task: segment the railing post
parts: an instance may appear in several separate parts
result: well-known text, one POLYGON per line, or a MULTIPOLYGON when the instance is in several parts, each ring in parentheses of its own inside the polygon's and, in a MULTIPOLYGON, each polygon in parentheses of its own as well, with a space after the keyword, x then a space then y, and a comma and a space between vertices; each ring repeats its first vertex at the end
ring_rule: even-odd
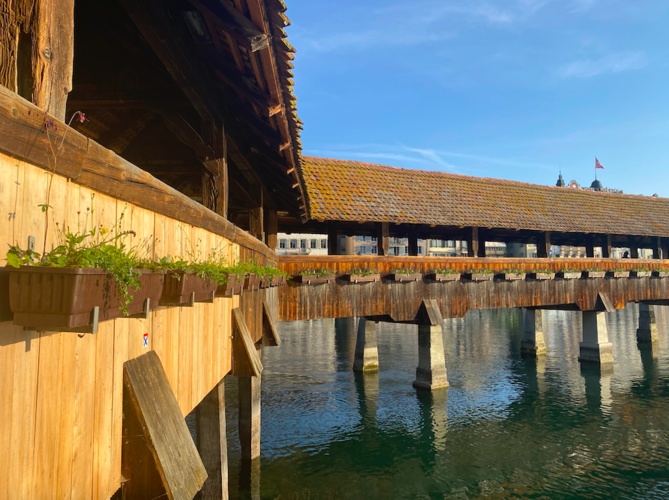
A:
POLYGON ((377 254, 380 256, 387 256, 389 253, 389 223, 386 222, 376 223, 377 237, 377 254))
POLYGON ((336 223, 330 222, 328 225, 328 255, 338 255, 338 238, 337 227, 336 223))
POLYGON ((471 235, 467 239, 467 245, 468 257, 479 257, 480 253, 479 244, 479 227, 471 227, 471 235))
POLYGON ((537 258, 547 258, 550 256, 551 238, 551 232, 547 231, 539 234, 537 238, 537 258))
POLYGON ((418 236, 416 227, 411 227, 409 231, 408 242, 408 256, 418 256, 418 236))
POLYGON ((612 248, 612 239, 610 234, 608 234, 604 236, 604 241, 602 245, 602 258, 608 259, 611 258, 612 248))

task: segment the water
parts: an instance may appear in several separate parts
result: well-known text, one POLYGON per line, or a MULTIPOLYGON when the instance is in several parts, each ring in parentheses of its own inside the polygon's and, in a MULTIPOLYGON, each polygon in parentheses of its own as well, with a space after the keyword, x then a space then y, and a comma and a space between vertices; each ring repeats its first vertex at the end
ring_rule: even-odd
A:
POLYGON ((561 499, 619 498, 628 499, 669 498, 669 364, 667 314, 658 314, 660 339, 657 346, 640 348, 635 339, 638 311, 634 305, 607 316, 609 335, 614 347, 615 364, 612 372, 582 367, 577 360, 581 328, 579 313, 546 311, 544 326, 548 355, 544 360, 521 359, 522 315, 520 311, 471 312, 462 320, 448 320, 443 330, 450 389, 429 394, 411 388, 417 362, 417 326, 378 324, 380 372, 376 375, 354 376, 352 367, 355 345, 355 326, 351 320, 334 322, 329 320, 280 325, 281 347, 263 349, 262 430, 259 494, 257 469, 253 473, 255 486, 249 486, 249 471, 240 469, 237 429, 237 393, 235 379, 226 379, 226 388, 231 498, 296 499, 500 499, 512 498, 561 499))

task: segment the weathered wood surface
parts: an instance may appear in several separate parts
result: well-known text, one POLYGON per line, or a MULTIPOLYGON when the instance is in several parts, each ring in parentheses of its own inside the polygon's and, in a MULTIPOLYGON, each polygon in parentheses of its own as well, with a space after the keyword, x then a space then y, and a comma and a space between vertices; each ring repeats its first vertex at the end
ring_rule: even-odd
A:
POLYGON ((124 381, 128 388, 131 403, 136 412, 169 498, 173 500, 191 500, 204 484, 207 474, 170 386, 160 360, 154 351, 150 351, 140 357, 127 361, 124 366, 124 381))
POLYGON ((263 371, 263 367, 258 352, 257 352, 244 318, 241 309, 237 308, 232 310, 233 353, 232 364, 232 375, 239 377, 259 377, 263 371))
POLYGON ((0 135, 3 139, 0 143, 0 152, 72 180, 78 184, 163 215, 204 229, 225 238, 269 259, 276 260, 276 254, 261 242, 225 219, 163 183, 144 171, 45 113, 21 97, 0 86, 0 135), (53 148, 59 151, 54 161, 53 148), (53 126, 46 127, 53 120, 53 126))
POLYGON ((599 293, 605 294, 616 308, 623 308, 628 302, 669 300, 669 278, 587 279, 534 281, 530 279, 520 281, 450 282, 439 283, 424 278, 442 268, 453 268, 463 272, 484 268, 494 269, 498 272, 511 267, 520 268, 529 273, 538 270, 549 269, 556 272, 566 268, 584 269, 595 267, 606 269, 668 266, 669 261, 648 260, 558 259, 512 259, 377 257, 346 256, 308 257, 289 256, 280 258, 280 268, 293 276, 306 269, 327 268, 339 277, 329 284, 311 286, 289 281, 287 286, 279 288, 279 321, 289 321, 331 318, 373 316, 386 316, 395 321, 415 321, 423 301, 435 300, 444 318, 463 317, 469 310, 478 309, 536 307, 596 310, 599 293), (371 269, 382 274, 381 282, 358 285, 349 283, 342 277, 355 268, 371 269), (397 283, 384 278, 397 268, 408 268, 423 274, 424 279, 411 283, 397 283))

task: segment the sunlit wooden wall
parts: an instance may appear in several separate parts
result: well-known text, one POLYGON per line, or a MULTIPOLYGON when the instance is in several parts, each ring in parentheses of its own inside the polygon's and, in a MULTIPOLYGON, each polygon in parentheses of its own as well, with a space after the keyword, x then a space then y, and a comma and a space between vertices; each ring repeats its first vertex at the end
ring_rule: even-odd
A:
MULTIPOLYGON (((183 414, 187 415, 231 369, 230 313, 240 300, 236 297, 188 307, 160 308, 152 312, 149 320, 125 318, 102 322, 96 335, 25 331, 9 322, 0 322, 0 499, 108 498, 120 487, 121 455, 123 363, 152 349, 159 355, 183 414), (143 333, 149 333, 149 346, 143 347, 143 333)), ((231 263, 239 257, 240 247, 217 235, 92 191, 55 175, 51 187, 49 225, 46 237, 47 249, 57 243, 56 228, 82 229, 88 210, 92 211, 94 222, 110 229, 124 212, 123 228, 138 233, 130 242, 145 245, 152 254, 178 256, 194 251, 206 254, 214 248, 223 249, 231 263)), ((46 203, 50 175, 43 169, 0 155, 0 249, 17 242, 25 248, 30 235, 36 238, 36 251, 43 252, 45 238, 45 217, 38 205, 46 203)))

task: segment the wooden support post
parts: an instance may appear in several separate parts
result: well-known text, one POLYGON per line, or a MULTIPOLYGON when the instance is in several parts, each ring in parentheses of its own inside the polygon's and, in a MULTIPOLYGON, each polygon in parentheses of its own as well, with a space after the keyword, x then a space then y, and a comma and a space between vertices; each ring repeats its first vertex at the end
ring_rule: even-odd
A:
POLYGON ((605 259, 611 258, 612 250, 612 239, 610 234, 608 234, 604 236, 604 240, 602 244, 602 258, 607 258, 605 259))
POLYGON ((265 218, 266 228, 265 232, 266 236, 266 243, 268 247, 272 250, 276 250, 278 245, 277 234, 278 236, 278 215, 276 209, 268 209, 266 213, 266 220, 265 218))
MULTIPOLYGON (((139 421, 139 428, 144 436, 161 479, 168 498, 178 500, 190 500, 201 488, 207 478, 207 473, 193 441, 159 358, 154 350, 124 363, 124 383, 129 401, 129 410, 134 411, 139 421)), ((133 450, 124 446, 122 452, 123 476, 130 479, 123 488, 134 491, 135 495, 126 495, 127 498, 154 498, 145 494, 154 492, 155 488, 142 492, 142 485, 147 479, 144 471, 133 471, 127 464, 133 460, 133 450)))
POLYGON ((357 372, 378 372, 379 368, 377 340, 376 335, 376 322, 360 317, 359 322, 354 361, 353 370, 357 372))
POLYGON ((521 342, 521 355, 533 357, 538 357, 546 354, 546 347, 543 330, 543 311, 534 309, 525 309, 525 316, 524 336, 521 342))
POLYGON ((662 238, 661 241, 662 255, 662 259, 666 260, 669 259, 669 238, 662 238))
POLYGON ((660 259, 661 257, 662 252, 661 239, 660 237, 655 237, 657 238, 652 238, 653 242, 652 250, 653 252, 653 259, 660 259))
POLYGON ((377 251, 378 256, 387 256, 389 253, 389 223, 385 222, 376 223, 377 251))
POLYGON ((479 238, 479 227, 471 227, 471 235, 466 239, 467 243, 468 257, 480 257, 479 238))
POLYGON ((239 435, 242 460, 253 460, 260 457, 261 408, 261 379, 259 375, 258 377, 239 377, 238 381, 239 387, 239 435))
POLYGON ((612 345, 608 337, 606 318, 606 312, 602 311, 582 311, 583 318, 582 322, 583 334, 583 342, 580 343, 580 354, 578 360, 582 362, 590 362, 600 364, 600 365, 613 363, 612 345))
POLYGON ((639 248, 635 245, 637 245, 635 241, 632 241, 630 248, 630 258, 634 259, 638 259, 639 257, 639 248))
POLYGON ((655 313, 655 306, 644 303, 639 303, 639 326, 637 330, 637 338, 638 342, 657 342, 658 338, 658 334, 657 323, 655 313))
POLYGON ((249 208, 249 233, 253 236, 263 242, 264 219, 263 198, 263 193, 262 184, 255 183, 250 186, 250 194, 255 206, 249 208))
POLYGON ((224 384, 222 380, 200 403, 196 408, 197 446, 208 476, 201 490, 201 500, 228 500, 228 463, 225 414, 225 391, 224 384))
POLYGON ((589 234, 590 235, 586 235, 585 242, 586 257, 589 258, 594 258, 594 236, 589 234))
POLYGON ((339 253, 338 242, 337 224, 334 222, 330 222, 328 225, 328 255, 336 255, 339 253))
POLYGON ((537 258, 550 258, 551 240, 551 232, 546 231, 540 233, 537 237, 537 258))
POLYGON ((411 227, 409 231, 408 240, 408 256, 418 256, 418 236, 416 227, 411 227))
POLYGON ((39 2, 36 12, 37 40, 33 40, 33 45, 36 49, 33 54, 33 77, 34 81, 33 102, 39 107, 60 121, 66 122, 66 106, 68 93, 72 90, 72 82, 74 47, 74 0, 49 0, 39 2))

